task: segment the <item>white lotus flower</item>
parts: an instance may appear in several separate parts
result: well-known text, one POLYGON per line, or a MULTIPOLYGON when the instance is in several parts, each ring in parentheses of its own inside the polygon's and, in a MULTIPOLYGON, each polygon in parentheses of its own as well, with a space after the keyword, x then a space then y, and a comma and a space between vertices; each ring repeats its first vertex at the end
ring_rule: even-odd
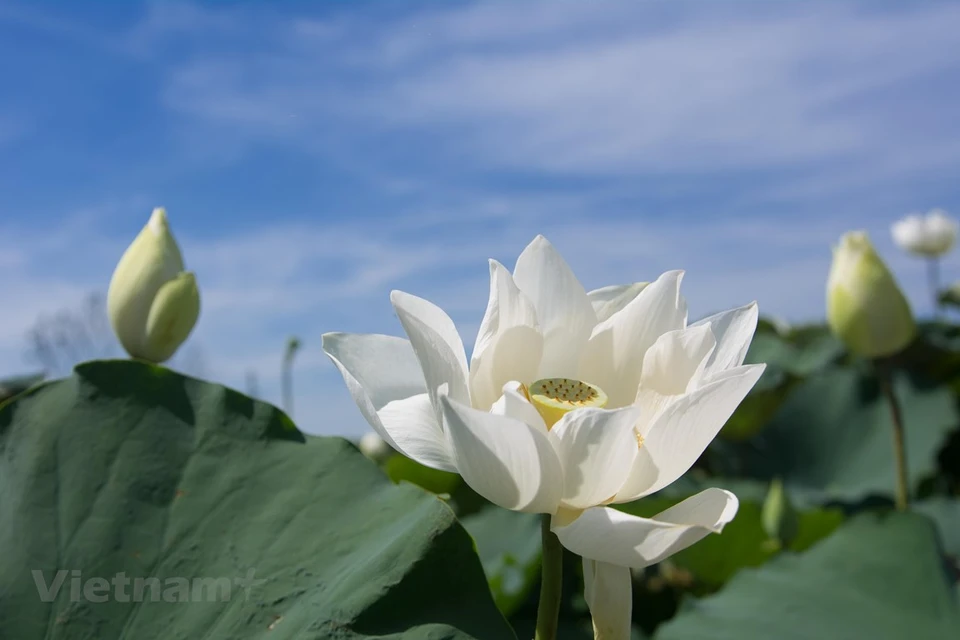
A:
POLYGON ((708 489, 651 518, 636 517, 605 506, 635 500, 666 487, 688 471, 761 375, 764 365, 741 365, 758 322, 756 303, 718 314, 687 326, 687 305, 679 293, 682 271, 669 271, 652 283, 610 287, 587 293, 557 251, 540 235, 520 255, 513 275, 498 262, 490 260, 490 297, 469 365, 459 333, 448 315, 429 301, 395 290, 390 297, 409 340, 383 335, 325 334, 322 347, 341 372, 349 390, 367 421, 391 446, 427 466, 458 473, 474 490, 495 504, 513 510, 552 514, 552 529, 565 547, 583 557, 588 599, 597 629, 608 629, 607 638, 629 637, 630 597, 607 598, 608 589, 629 589, 629 569, 652 565, 722 528, 737 513, 738 499, 726 490, 708 489))
POLYGON ((904 250, 913 254, 926 257, 939 257, 952 249, 956 241, 958 230, 958 223, 952 219, 941 209, 933 209, 924 216, 919 214, 912 214, 898 221, 892 225, 891 230, 894 241, 904 250))

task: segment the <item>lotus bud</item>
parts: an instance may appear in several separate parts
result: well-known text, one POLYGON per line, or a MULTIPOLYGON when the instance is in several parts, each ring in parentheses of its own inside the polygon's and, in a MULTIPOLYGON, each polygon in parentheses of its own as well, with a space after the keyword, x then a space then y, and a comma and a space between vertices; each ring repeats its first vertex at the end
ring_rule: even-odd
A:
POLYGON ((359 442, 359 448, 362 453, 373 461, 381 462, 387 458, 393 451, 391 447, 376 433, 371 432, 362 436, 359 442))
POLYGON ((761 518, 764 531, 770 539, 775 541, 781 546, 786 546, 796 537, 799 527, 799 516, 791 502, 781 480, 777 478, 772 481, 762 508, 761 518))
POLYGON ((181 253, 169 228, 165 209, 155 208, 147 224, 122 256, 112 276, 107 297, 107 309, 112 328, 122 346, 131 357, 157 363, 169 360, 190 334, 197 321, 200 310, 200 298, 194 273, 185 271, 181 253))
POLYGON ((842 237, 839 246, 835 247, 832 265, 827 282, 827 318, 830 328, 855 354, 870 358, 886 357, 902 351, 916 336, 916 326, 909 304, 888 268, 877 254, 865 232, 849 232, 842 237))

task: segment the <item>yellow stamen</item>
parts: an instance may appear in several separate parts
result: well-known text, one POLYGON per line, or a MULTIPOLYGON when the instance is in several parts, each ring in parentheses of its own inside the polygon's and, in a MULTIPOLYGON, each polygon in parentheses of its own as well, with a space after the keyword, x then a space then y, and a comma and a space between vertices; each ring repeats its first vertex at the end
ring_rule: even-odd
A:
POLYGON ((598 387, 582 381, 562 378, 553 378, 535 381, 531 386, 522 389, 545 421, 548 429, 558 422, 565 414, 573 410, 586 407, 603 408, 607 403, 608 399, 605 393, 598 387))

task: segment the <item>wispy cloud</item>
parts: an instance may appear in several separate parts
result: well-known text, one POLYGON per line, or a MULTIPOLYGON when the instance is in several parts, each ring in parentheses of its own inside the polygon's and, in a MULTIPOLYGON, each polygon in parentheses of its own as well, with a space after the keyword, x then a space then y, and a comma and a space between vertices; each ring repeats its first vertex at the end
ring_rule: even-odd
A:
POLYGON ((956 100, 960 61, 952 52, 960 8, 942 2, 890 9, 835 3, 811 3, 762 8, 744 3, 707 11, 666 11, 652 3, 607 3, 603 12, 571 4, 457 6, 379 22, 331 20, 279 22, 272 31, 283 43, 267 52, 189 57, 172 71, 165 96, 170 107, 244 132, 316 148, 336 146, 338 136, 325 125, 346 120, 372 137, 393 136, 414 147, 417 134, 427 136, 447 157, 473 167, 508 167, 515 170, 620 175, 738 171, 784 166, 826 172, 853 165, 855 178, 866 172, 886 177, 954 167, 960 158, 960 143, 939 135, 950 114, 929 104, 931 100, 956 100))

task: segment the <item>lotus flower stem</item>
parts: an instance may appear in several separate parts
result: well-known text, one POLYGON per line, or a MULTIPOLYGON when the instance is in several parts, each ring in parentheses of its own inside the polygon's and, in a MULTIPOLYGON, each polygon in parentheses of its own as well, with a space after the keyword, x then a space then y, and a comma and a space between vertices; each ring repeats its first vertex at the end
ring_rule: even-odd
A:
POLYGON ((289 416, 293 417, 293 403, 292 374, 293 360, 301 345, 300 339, 292 336, 287 343, 283 358, 281 382, 284 410, 289 416))
POLYGON ((558 538, 551 530, 551 518, 550 514, 543 514, 542 519, 542 576, 536 626, 535 640, 556 640, 562 588, 562 573, 563 549, 558 538))
POLYGON ((881 389, 889 405, 892 419, 894 452, 897 476, 896 497, 896 508, 901 511, 907 511, 909 502, 909 489, 904 431, 901 407, 897 399, 892 383, 892 378, 889 367, 884 363, 878 363, 878 376, 881 389))
POLYGON ((940 261, 939 257, 933 256, 928 259, 928 284, 933 298, 934 310, 935 319, 942 319, 942 304, 940 298, 940 261))

